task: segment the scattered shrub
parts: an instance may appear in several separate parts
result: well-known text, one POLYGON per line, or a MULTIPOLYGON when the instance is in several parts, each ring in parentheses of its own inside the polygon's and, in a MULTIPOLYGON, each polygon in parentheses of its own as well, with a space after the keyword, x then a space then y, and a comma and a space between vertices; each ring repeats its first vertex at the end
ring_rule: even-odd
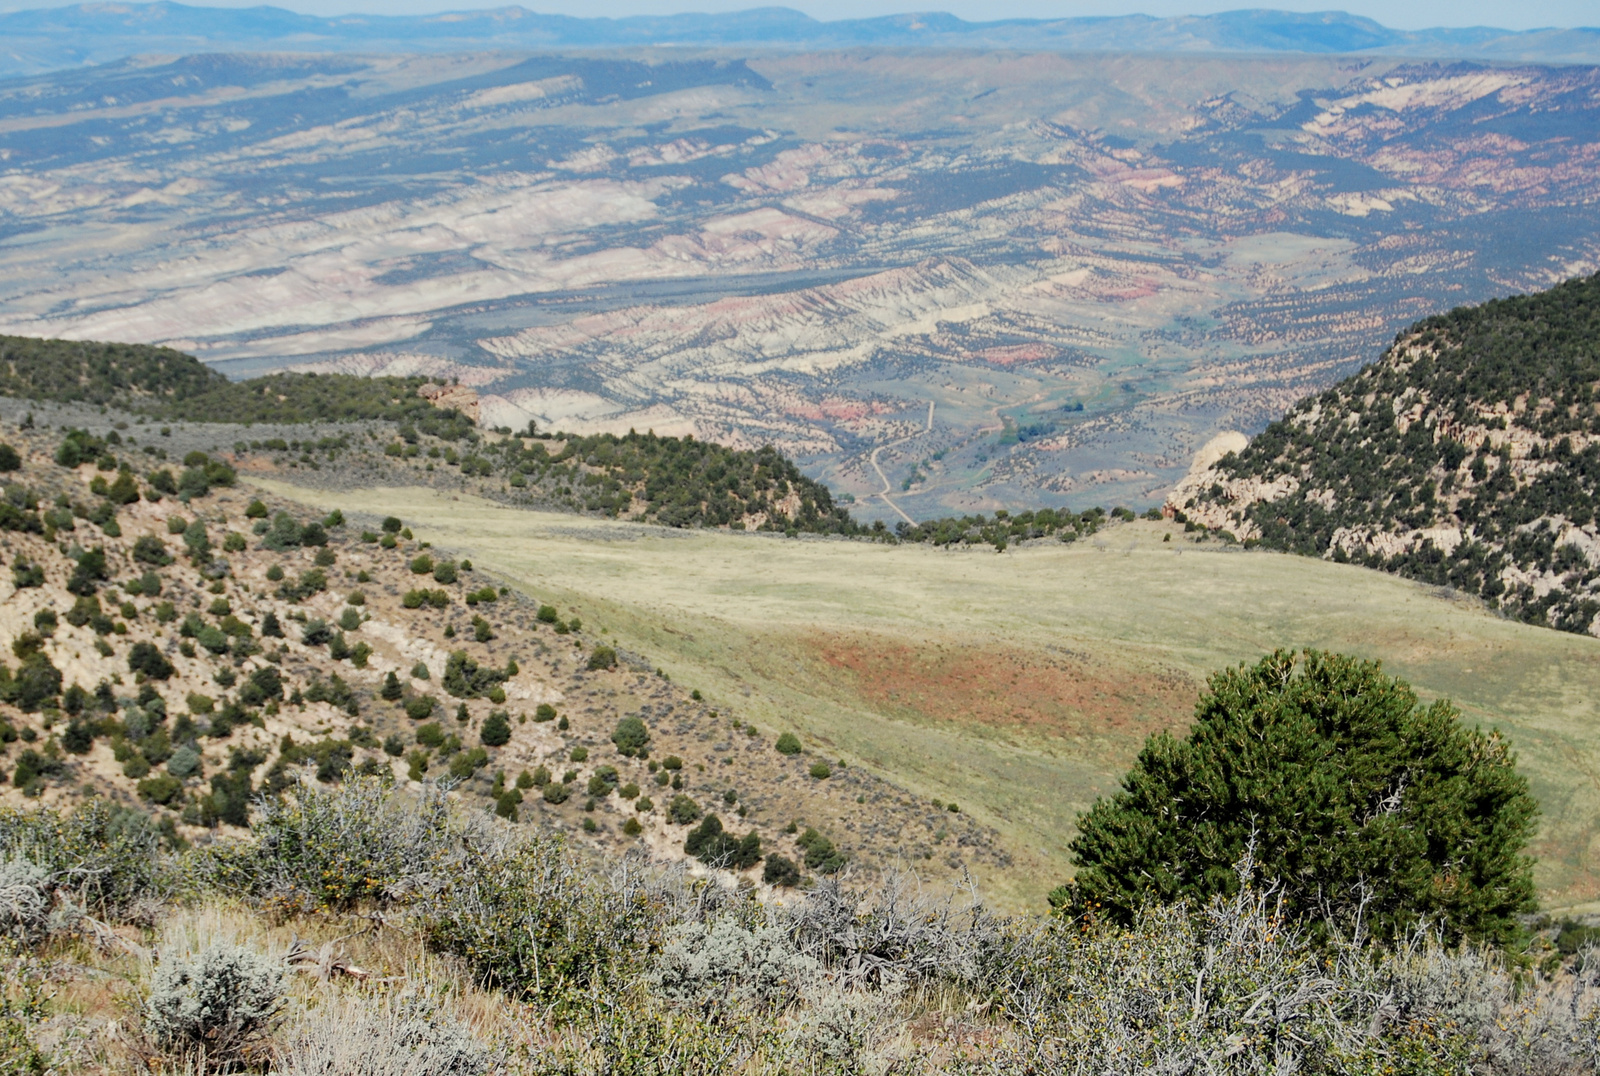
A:
POLYGON ((487 694, 510 676, 511 672, 481 666, 463 651, 455 651, 449 656, 441 684, 451 695, 461 698, 481 697, 487 694))
POLYGON ((251 827, 256 839, 250 845, 223 845, 199 862, 200 873, 207 882, 226 891, 267 899, 284 907, 346 909, 365 901, 387 904, 411 902, 419 886, 426 887, 457 869, 459 862, 479 845, 476 816, 453 814, 443 793, 425 784, 421 792, 403 796, 393 794, 379 777, 354 777, 340 785, 326 788, 302 781, 293 783, 285 797, 264 799, 251 827))
POLYGON ((684 851, 711 866, 733 870, 741 870, 752 866, 761 860, 759 836, 753 831, 741 840, 725 832, 718 816, 709 813, 701 823, 686 836, 684 851))
POLYGON ((130 671, 139 674, 143 674, 146 679, 160 681, 168 680, 175 673, 175 667, 152 642, 142 640, 133 644, 128 653, 128 666, 130 671))
POLYGON ((762 879, 765 884, 781 888, 791 888, 800 884, 801 878, 799 867, 791 860, 780 854, 774 853, 766 856, 762 879))
POLYGON ((144 1009, 144 1031, 160 1047, 181 1058, 202 1062, 207 1069, 226 1071, 234 1067, 263 1042, 277 1020, 284 987, 283 965, 237 945, 215 944, 196 955, 169 957, 157 965, 151 976, 150 993, 144 1009))
POLYGON ((797 839, 796 843, 804 853, 804 863, 807 868, 825 875, 837 873, 848 862, 848 858, 842 851, 838 850, 832 841, 813 828, 807 828, 797 839))
POLYGON ((0 662, 0 699, 12 703, 24 712, 34 712, 59 694, 63 685, 63 675, 43 652, 35 652, 27 655, 21 662, 14 676, 4 664, 0 662))
POLYGON ((618 661, 614 648, 603 645, 594 648, 587 663, 588 670, 593 671, 610 670, 617 667, 618 661))
POLYGON ((702 812, 698 804, 688 795, 682 794, 674 796, 667 809, 668 820, 675 824, 682 825, 687 825, 695 822, 701 818, 702 812))
POLYGON ((613 766, 599 766, 591 776, 587 784, 587 794, 592 797, 603 797, 608 795, 617 788, 619 777, 618 772, 613 766))
POLYGON ((165 544, 158 536, 146 534, 139 537, 134 544, 131 554, 136 561, 156 567, 163 567, 173 563, 173 558, 168 552, 165 544))
POLYGON ((202 759, 200 753, 191 745, 184 745, 177 749, 167 763, 167 770, 172 776, 181 780, 201 773, 202 767, 202 759))
POLYGON ((480 739, 484 745, 494 747, 503 746, 510 741, 511 731, 507 713, 501 710, 493 710, 485 720, 480 732, 480 739))
POLYGON ((376 998, 348 998, 308 1013, 287 1037, 273 1076, 483 1076, 495 1060, 494 1052, 477 1041, 467 1027, 430 1011, 422 998, 411 994, 376 998))
POLYGON ((182 794, 183 784, 181 780, 169 774, 162 774, 145 778, 138 783, 137 790, 140 797, 150 802, 162 805, 170 804, 182 794))
POLYGON ((612 735, 612 740, 623 757, 641 757, 650 739, 650 734, 644 721, 635 715, 621 718, 612 735))
POLYGON ((803 748, 800 740, 793 733, 785 732, 779 736, 776 742, 776 749, 780 754, 789 755, 800 754, 803 748))
POLYGON ((459 751, 451 755, 448 769, 451 777, 461 780, 468 778, 478 770, 487 765, 489 757, 487 751, 481 747, 476 747, 466 751, 459 751))

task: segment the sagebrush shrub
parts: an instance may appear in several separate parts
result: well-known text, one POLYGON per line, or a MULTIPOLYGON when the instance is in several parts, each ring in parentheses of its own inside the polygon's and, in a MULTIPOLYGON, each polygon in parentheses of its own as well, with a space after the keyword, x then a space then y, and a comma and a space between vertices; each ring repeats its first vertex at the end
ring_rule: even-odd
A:
POLYGON ((47 872, 27 859, 17 858, 0 862, 0 933, 25 945, 36 943, 50 933, 51 898, 54 888, 47 872))
POLYGON ((403 997, 394 999, 354 998, 309 1014, 289 1035, 273 1076, 482 1076, 496 1060, 494 1052, 475 1038, 466 1026, 435 1013, 418 998, 403 997))
POLYGON ((484 978, 516 995, 558 1003, 576 1003, 598 992, 616 990, 637 976, 640 961, 662 925, 659 905, 633 886, 613 886, 582 871, 556 836, 530 835, 503 855, 478 859, 473 870, 454 873, 427 899, 418 916, 426 938, 435 948, 463 956, 484 978))
POLYGON ((329 788, 301 780, 284 798, 264 800, 251 826, 255 840, 247 845, 214 845, 196 855, 197 870, 207 882, 225 891, 246 894, 292 907, 347 908, 364 901, 404 902, 448 873, 480 842, 494 843, 479 814, 452 812, 443 792, 428 785, 417 796, 403 797, 386 788, 379 778, 362 776, 329 788))
POLYGON ((929 894, 907 876, 891 875, 874 891, 850 890, 831 879, 820 881, 800 904, 789 910, 787 926, 799 949, 833 971, 836 979, 851 987, 879 984, 929 984, 942 980, 970 984, 980 982, 1002 943, 1002 925, 980 902, 959 900, 956 894, 929 894))
POLYGON ((647 980, 669 1001, 706 1008, 728 1005, 746 1005, 769 1010, 785 1008, 822 974, 821 963, 796 949, 789 935, 779 924, 763 922, 748 926, 729 915, 708 923, 682 923, 667 929, 666 940, 647 980))
POLYGON ((278 1015, 284 987, 283 965, 240 946, 218 942, 198 954, 164 959, 153 971, 143 1017, 145 1034, 159 1047, 182 1058, 195 1059, 212 1069, 230 1069, 267 1035, 278 1015))
POLYGON ((90 914, 107 919, 122 919, 169 890, 172 879, 159 853, 157 831, 148 816, 136 810, 116 807, 96 797, 66 814, 48 810, 25 811, 0 807, 0 856, 8 860, 26 860, 48 873, 54 886, 71 897, 74 903, 90 914))

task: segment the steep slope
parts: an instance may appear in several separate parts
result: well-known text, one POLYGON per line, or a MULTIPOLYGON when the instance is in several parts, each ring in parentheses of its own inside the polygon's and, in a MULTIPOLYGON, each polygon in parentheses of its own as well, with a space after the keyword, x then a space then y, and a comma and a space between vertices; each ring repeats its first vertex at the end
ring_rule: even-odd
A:
POLYGON ((1517 618, 1570 631, 1600 634, 1600 525, 1600 412, 1594 395, 1600 382, 1600 280, 1600 274, 1535 294, 1464 307, 1420 322, 1399 336, 1379 361, 1317 396, 1305 399, 1241 450, 1184 479, 1167 503, 1196 522, 1272 548, 1360 563, 1475 594, 1517 618))
POLYGON ((419 392, 429 379, 418 377, 366 377, 340 373, 276 373, 247 382, 231 380, 185 352, 165 347, 114 342, 83 341, 0 335, 0 394, 21 398, 109 406, 153 417, 234 423, 417 419, 429 415, 436 405, 419 392))
POLYGON ((558 827, 601 856, 643 843, 660 860, 727 857, 752 881, 799 882, 793 871, 766 872, 775 855, 818 875, 851 866, 869 876, 898 859, 931 857, 934 833, 959 835, 959 847, 927 865, 932 874, 954 874, 1002 857, 991 832, 965 815, 932 812, 880 778, 826 761, 804 744, 775 747, 781 728, 762 729, 714 708, 584 626, 572 605, 530 601, 413 537, 399 519, 362 521, 240 491, 231 465, 197 451, 170 467, 158 449, 135 471, 141 449, 81 430, 7 429, 0 450, 0 549, 9 568, 0 582, 0 802, 69 804, 91 795, 153 815, 170 844, 201 840, 247 822, 258 796, 275 796, 299 780, 336 783, 357 772, 406 786, 436 780, 465 802, 520 821, 558 827), (890 825, 880 838, 844 826, 864 805, 890 825), (730 841, 702 828, 714 813, 725 819, 730 841))

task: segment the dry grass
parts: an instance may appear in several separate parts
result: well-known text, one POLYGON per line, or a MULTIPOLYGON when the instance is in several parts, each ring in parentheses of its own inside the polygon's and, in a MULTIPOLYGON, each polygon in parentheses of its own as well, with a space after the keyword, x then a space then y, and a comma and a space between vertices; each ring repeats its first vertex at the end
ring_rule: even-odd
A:
POLYGON ((239 945, 277 961, 299 954, 326 955, 332 962, 303 957, 291 960, 282 1018, 275 1037, 279 1044, 291 1042, 302 1029, 325 1026, 332 1015, 366 1013, 397 1004, 427 1012, 440 1021, 460 1024, 485 1044, 527 1040, 533 1032, 521 1007, 474 985, 475 977, 454 958, 432 953, 410 932, 382 927, 375 919, 321 914, 274 920, 234 901, 212 898, 194 904, 170 906, 162 921, 120 946, 106 949, 75 940, 52 943, 41 954, 50 1014, 39 1029, 38 1040, 55 1058, 58 1071, 86 1076, 149 1070, 174 1076, 194 1071, 193 1063, 164 1058, 140 1033, 140 1013, 150 973, 160 960, 198 953, 217 943, 239 945), (360 980, 337 969, 358 968, 360 980))
POLYGON ((1538 879, 1545 902, 1561 907, 1600 902, 1600 786, 1600 643, 1516 624, 1417 584, 1351 566, 1192 544, 1168 525, 1142 522, 1113 527, 1091 542, 1018 548, 1006 554, 655 529, 504 507, 422 490, 377 489, 336 494, 272 485, 305 502, 402 516, 436 545, 458 548, 536 596, 569 607, 713 702, 763 726, 790 727, 929 799, 953 800, 999 829, 1014 866, 982 870, 986 891, 1005 906, 1032 905, 1068 870, 1066 847, 1076 813, 1113 786, 1149 728, 1183 723, 1206 673, 1283 646, 1318 646, 1382 659, 1426 696, 1450 696, 1472 720, 1499 725, 1512 736, 1544 811, 1538 879), (982 678, 987 668, 1003 674, 950 691, 929 692, 920 674, 897 676, 897 665, 982 678), (1047 722, 1027 716, 1057 694, 1072 701, 1047 722))

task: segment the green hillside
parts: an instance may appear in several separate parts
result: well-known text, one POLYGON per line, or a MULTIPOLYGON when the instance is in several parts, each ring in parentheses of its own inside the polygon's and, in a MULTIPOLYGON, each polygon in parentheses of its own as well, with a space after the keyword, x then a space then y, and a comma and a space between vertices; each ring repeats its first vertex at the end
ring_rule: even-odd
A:
MULTIPOLYGON (((1087 540, 1037 542, 996 556, 988 548, 809 540, 710 531, 676 532, 562 514, 519 511, 461 494, 404 487, 323 492, 249 479, 318 508, 381 514, 400 504, 419 537, 458 551, 530 593, 539 594, 705 697, 709 705, 765 728, 793 728, 831 758, 837 757, 994 826, 1012 865, 976 864, 986 897, 1008 907, 1034 908, 1071 869, 1068 848, 1079 812, 1114 789, 1150 733, 1187 727, 1205 675, 1282 647, 1312 647, 1381 659, 1428 699, 1450 698, 1473 722, 1508 734, 1544 811, 1535 850, 1541 901, 1563 908, 1600 902, 1600 802, 1591 773, 1600 772, 1600 650, 1589 640, 1512 622, 1418 584, 1356 567, 1190 540, 1172 522, 1112 521, 1087 540)), ((863 833, 881 824, 875 807, 852 821, 863 833)))
POLYGON ((144 345, 0 336, 0 396, 115 407, 159 418, 228 423, 396 420, 426 416, 433 408, 416 394, 426 378, 371 378, 340 374, 280 373, 242 382, 231 381, 190 355, 169 348, 144 345))
POLYGON ((1593 631, 1600 608, 1600 547, 1594 532, 1600 500, 1600 414, 1594 398, 1600 379, 1600 274, 1533 295, 1504 299, 1426 319, 1400 334, 1380 360, 1317 396, 1306 398, 1238 453, 1227 456, 1173 499, 1190 518, 1253 544, 1366 565, 1477 595, 1517 619, 1576 632, 1593 631))
MULTIPOLYGON (((854 534, 862 530, 843 508, 836 507, 827 488, 801 474, 793 462, 769 445, 755 451, 731 449, 711 442, 631 432, 622 437, 606 434, 565 438, 553 454, 542 440, 509 439, 485 446, 513 487, 545 500, 563 498, 573 507, 614 517, 625 516, 675 527, 705 526, 818 533, 854 534)), ((481 469, 493 474, 493 464, 481 469)))

